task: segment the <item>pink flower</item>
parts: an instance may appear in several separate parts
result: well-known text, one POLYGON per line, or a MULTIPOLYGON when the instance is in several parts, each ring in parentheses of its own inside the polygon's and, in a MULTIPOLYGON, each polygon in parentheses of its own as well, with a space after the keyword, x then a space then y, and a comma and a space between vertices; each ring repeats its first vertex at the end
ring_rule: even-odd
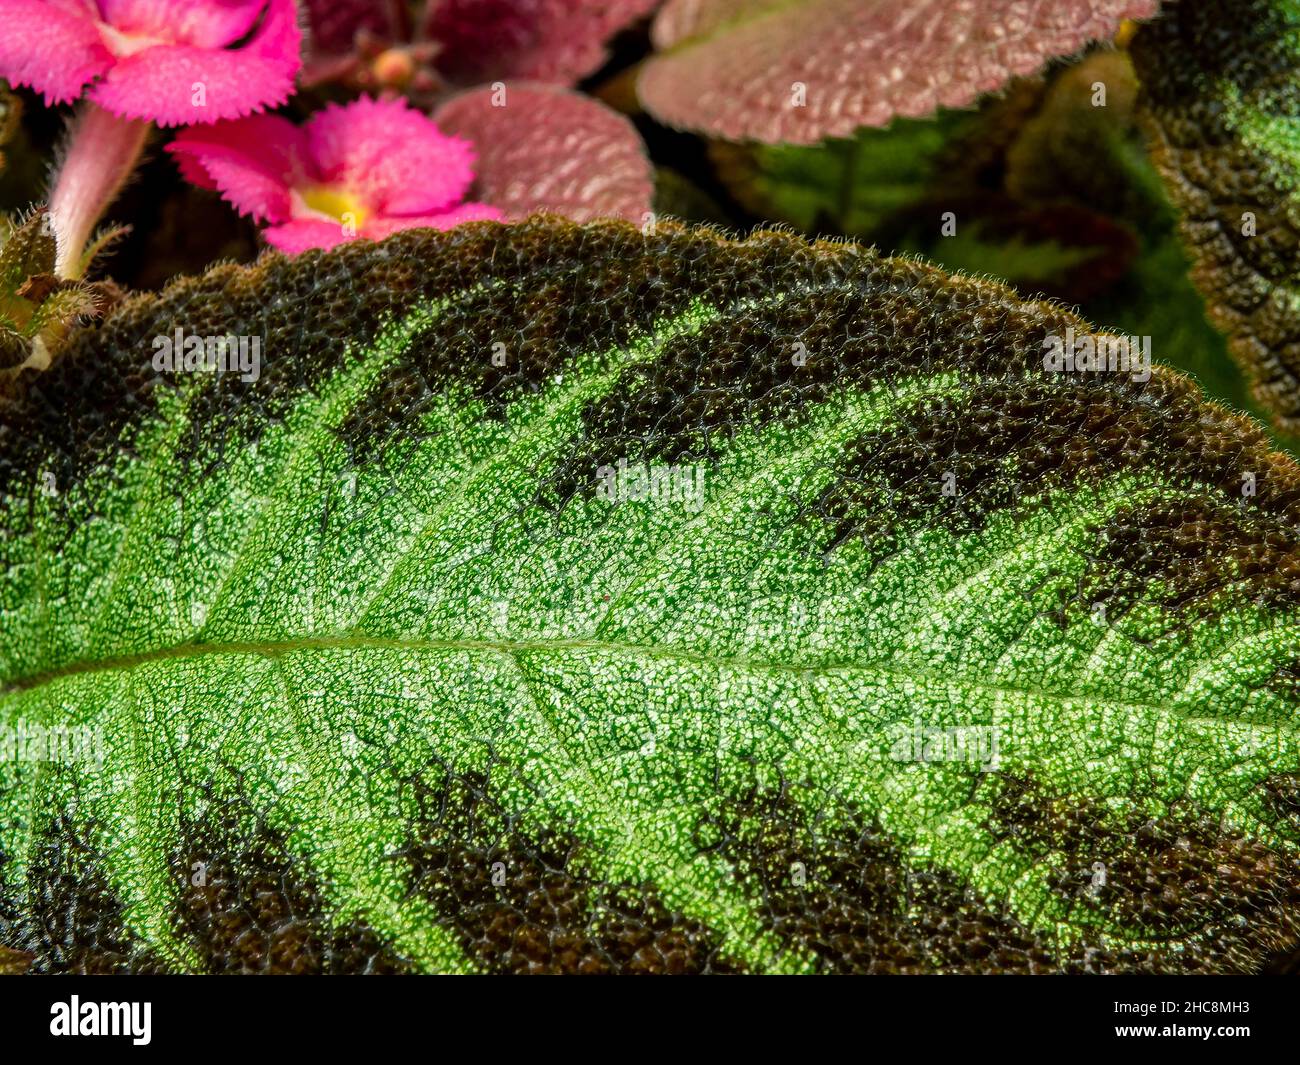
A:
POLYGON ((169 146, 186 177, 197 185, 217 189, 240 212, 271 224, 264 232, 271 245, 291 254, 314 248, 328 248, 355 238, 381 239, 399 230, 420 227, 447 229, 467 220, 502 218, 500 210, 485 204, 461 202, 473 179, 473 149, 469 142, 443 134, 434 122, 402 101, 361 98, 345 106, 331 105, 313 115, 301 129, 279 116, 263 115, 183 130, 169 146))
POLYGON ((51 105, 74 100, 93 81, 87 97, 104 109, 124 118, 144 118, 164 126, 232 119, 287 100, 300 65, 300 35, 294 0, 0 0, 0 77, 40 92, 51 105))

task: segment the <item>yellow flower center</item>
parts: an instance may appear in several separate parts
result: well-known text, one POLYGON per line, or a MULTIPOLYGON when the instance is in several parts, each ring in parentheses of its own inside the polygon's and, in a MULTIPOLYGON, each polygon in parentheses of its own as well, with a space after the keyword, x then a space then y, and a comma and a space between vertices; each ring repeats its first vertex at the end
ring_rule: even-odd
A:
POLYGON ((345 225, 358 229, 363 225, 369 213, 358 198, 334 186, 317 186, 299 190, 303 204, 310 210, 345 225))

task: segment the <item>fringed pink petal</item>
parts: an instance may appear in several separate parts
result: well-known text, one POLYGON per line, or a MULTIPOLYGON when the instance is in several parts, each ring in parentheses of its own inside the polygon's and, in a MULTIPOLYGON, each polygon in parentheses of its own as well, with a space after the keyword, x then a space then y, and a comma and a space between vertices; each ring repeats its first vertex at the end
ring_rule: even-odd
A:
POLYGON ((327 250, 355 238, 346 235, 341 224, 318 219, 299 219, 267 228, 262 232, 270 245, 287 254, 296 254, 313 249, 327 250))
POLYGON ((293 0, 269 0, 266 14, 251 42, 237 49, 217 49, 178 44, 152 46, 121 59, 91 91, 91 97, 102 106, 124 116, 149 118, 163 126, 211 123, 244 115, 282 103, 291 95, 300 63, 301 36, 293 0))
POLYGON ((184 176, 195 184, 220 190, 222 196, 238 210, 260 220, 285 223, 291 216, 291 189, 295 186, 314 181, 316 176, 311 172, 307 139, 302 130, 280 116, 260 114, 243 119, 182 130, 166 149, 178 160, 184 176))
POLYGON ((216 49, 230 45, 250 32, 267 6, 267 0, 98 0, 102 20, 121 33, 134 36, 159 38, 166 41, 216 49))
POLYGON ((350 192, 378 214, 408 214, 436 212, 460 200, 473 180, 473 148, 467 141, 444 135, 432 120, 407 106, 404 101, 363 98, 344 106, 329 106, 312 116, 306 126, 315 161, 324 179, 350 192))
POLYGON ((103 42, 95 22, 87 8, 65 2, 51 3, 40 0, 0 0, 0 76, 16 86, 27 86, 42 94, 49 105, 64 103, 77 98, 88 83, 108 70, 113 64, 113 56, 103 42))

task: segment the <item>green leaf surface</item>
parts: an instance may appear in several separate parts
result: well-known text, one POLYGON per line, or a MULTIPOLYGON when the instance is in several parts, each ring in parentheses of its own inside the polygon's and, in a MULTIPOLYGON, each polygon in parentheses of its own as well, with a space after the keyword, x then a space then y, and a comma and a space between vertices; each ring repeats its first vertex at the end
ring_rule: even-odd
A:
POLYGON ((1045 373, 1044 341, 1089 326, 1061 309, 857 247, 762 233, 738 244, 705 232, 537 221, 514 226, 478 224, 213 272, 125 305, 42 375, 26 372, 0 396, 0 946, 42 971, 1252 971, 1278 962, 1299 939, 1300 471, 1253 426, 1210 405, 1177 374, 1045 373), (154 371, 155 338, 184 334, 260 337, 259 377, 154 371))

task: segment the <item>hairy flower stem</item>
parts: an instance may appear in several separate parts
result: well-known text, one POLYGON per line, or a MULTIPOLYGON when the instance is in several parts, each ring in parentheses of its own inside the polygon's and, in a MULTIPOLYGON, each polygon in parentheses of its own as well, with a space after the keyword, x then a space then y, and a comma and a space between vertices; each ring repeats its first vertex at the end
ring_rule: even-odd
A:
POLYGON ((140 158, 151 124, 148 120, 121 118, 91 103, 86 103, 71 127, 65 155, 56 175, 49 208, 57 240, 56 271, 61 278, 78 279, 84 270, 83 257, 94 227, 121 190, 140 158))

